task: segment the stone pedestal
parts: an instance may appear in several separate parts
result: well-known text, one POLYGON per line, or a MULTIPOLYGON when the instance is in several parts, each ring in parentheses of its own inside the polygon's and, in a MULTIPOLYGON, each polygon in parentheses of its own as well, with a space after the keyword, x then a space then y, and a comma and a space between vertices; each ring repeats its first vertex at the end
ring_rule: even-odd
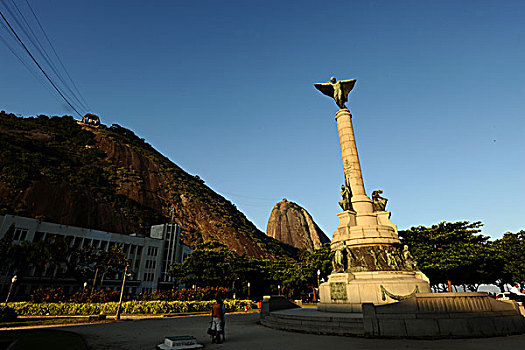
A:
POLYGON ((429 282, 425 275, 418 271, 369 271, 351 273, 347 272, 330 274, 328 282, 320 284, 320 302, 318 305, 318 311, 337 312, 362 312, 362 303, 373 303, 374 305, 387 304, 407 299, 417 293, 426 293, 430 292, 429 282))

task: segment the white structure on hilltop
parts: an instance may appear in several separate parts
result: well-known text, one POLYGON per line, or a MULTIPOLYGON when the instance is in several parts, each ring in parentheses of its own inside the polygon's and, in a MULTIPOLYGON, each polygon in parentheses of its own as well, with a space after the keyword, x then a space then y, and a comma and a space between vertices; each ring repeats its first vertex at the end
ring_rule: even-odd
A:
MULTIPOLYGON (((29 242, 49 241, 58 236, 63 236, 72 248, 94 247, 106 251, 112 246, 119 244, 123 245, 123 252, 130 263, 129 268, 131 275, 126 281, 127 292, 132 294, 144 292, 151 292, 158 289, 174 287, 174 280, 166 275, 172 263, 182 263, 191 252, 189 247, 181 243, 180 236, 181 229, 179 225, 170 223, 152 226, 149 237, 134 234, 126 235, 72 226, 45 222, 35 219, 11 215, 0 215, 0 240, 13 224, 15 229, 13 239, 14 243, 29 242)), ((36 289, 48 286, 61 286, 67 295, 82 289, 78 282, 72 278, 62 278, 54 267, 48 265, 42 271, 33 266, 17 283, 13 292, 17 295, 27 295, 36 289)), ((12 276, 17 272, 7 262, 1 262, 0 267, 0 295, 7 293, 12 276)), ((120 290, 123 271, 113 276, 106 276, 103 282, 103 287, 120 290)), ((92 279, 88 284, 88 288, 92 287, 92 279)))

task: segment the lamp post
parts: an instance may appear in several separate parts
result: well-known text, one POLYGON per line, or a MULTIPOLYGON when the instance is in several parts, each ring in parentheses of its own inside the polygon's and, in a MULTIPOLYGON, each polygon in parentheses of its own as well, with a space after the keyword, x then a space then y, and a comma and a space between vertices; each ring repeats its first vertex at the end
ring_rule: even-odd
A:
POLYGON ((14 275, 11 280, 11 282, 9 290, 6 298, 5 305, 7 307, 8 302, 12 289, 12 288, 14 284, 17 280, 17 275, 14 275))
POLYGON ((121 307, 123 296, 125 285, 127 275, 128 276, 127 272, 129 265, 130 264, 126 264, 124 274, 122 283, 120 296, 119 303, 117 308, 116 317, 117 320, 120 320, 121 307))
POLYGON ((278 295, 280 295, 280 285, 278 285, 278 295))
MULTIPOLYGON (((317 271, 317 281, 318 289, 317 287, 318 293, 319 296, 320 282, 320 276, 321 272, 319 268, 317 271)), ((316 299, 317 301, 317 298, 316 299)))
POLYGON ((236 293, 235 286, 235 282, 239 280, 239 277, 238 277, 232 282, 233 298, 234 299, 236 299, 236 293))
POLYGON ((87 286, 87 284, 89 283, 85 282, 83 284, 82 297, 82 301, 84 298, 85 294, 87 286))
POLYGON ((247 284, 248 290, 248 299, 250 299, 250 294, 251 296, 250 289, 251 285, 249 281, 247 284))

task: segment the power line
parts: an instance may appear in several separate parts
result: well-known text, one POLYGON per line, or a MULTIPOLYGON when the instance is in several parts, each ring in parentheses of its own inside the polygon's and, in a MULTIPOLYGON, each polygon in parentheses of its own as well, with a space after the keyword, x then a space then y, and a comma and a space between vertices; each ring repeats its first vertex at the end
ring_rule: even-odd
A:
POLYGON ((28 53, 31 58, 46 78, 52 85, 59 94, 70 107, 76 112, 78 116, 82 118, 82 116, 72 104, 68 101, 64 95, 60 90, 50 78, 33 56, 26 46, 22 41, 11 25, 5 17, 1 10, 0 12, 0 16, 1 16, 17 39, 19 43, 23 46, 24 50, 28 53))
MULTIPOLYGON (((28 64, 17 52, 15 48, 10 44, 8 40, 3 37, 0 32, 0 39, 7 47, 11 52, 37 80, 41 83, 43 87, 49 90, 51 94, 55 95, 58 98, 60 98, 52 88, 46 82, 44 78, 35 71, 33 67, 28 64)), ((8 31, 8 27, 2 22, 0 22, 1 26, 12 36, 15 37, 10 33, 8 31)))
POLYGON ((37 23, 39 27, 47 42, 51 48, 60 65, 71 83, 76 92, 80 98, 80 101, 77 97, 77 100, 82 104, 84 109, 89 110, 91 109, 89 105, 77 87, 74 81, 71 77, 68 71, 60 58, 60 57, 52 44, 43 27, 35 12, 28 1, 29 0, 25 0, 26 3, 37 23))
POLYGON ((71 82, 74 88, 77 92, 87 108, 89 110, 91 109, 89 105, 83 96, 80 92, 73 80, 69 74, 58 54, 48 37, 44 29, 34 11, 27 0, 26 1, 26 3, 33 15, 46 39, 58 60, 61 66, 71 82))
POLYGON ((87 109, 76 95, 75 93, 64 80, 59 72, 57 67, 51 58, 47 53, 44 47, 41 43, 36 34, 33 30, 23 14, 13 0, 11 0, 11 3, 17 13, 16 13, 10 9, 8 4, 8 0, 6 0, 4 3, 6 9, 11 16, 15 21, 26 36, 40 55, 51 69, 62 84, 69 92, 69 94, 63 91, 64 95, 71 100, 71 95, 75 101, 76 100, 75 104, 85 110, 87 109), (24 29, 27 28, 29 32, 24 29))

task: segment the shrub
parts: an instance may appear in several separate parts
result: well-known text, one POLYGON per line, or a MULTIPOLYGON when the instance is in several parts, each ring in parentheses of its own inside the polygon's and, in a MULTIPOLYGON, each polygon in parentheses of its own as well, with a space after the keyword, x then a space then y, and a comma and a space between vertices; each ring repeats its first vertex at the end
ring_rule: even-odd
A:
POLYGON ((61 302, 66 301, 65 295, 62 288, 44 288, 42 289, 38 289, 32 292, 30 296, 32 303, 61 302))
MULTIPOLYGON (((118 302, 95 303, 42 303, 20 302, 11 304, 18 315, 29 316, 40 316, 44 315, 59 316, 105 314, 115 314, 118 306, 118 302)), ((160 314, 189 312, 210 311, 214 301, 158 301, 130 301, 122 303, 122 314, 134 315, 145 314, 160 314)), ((250 309, 254 308, 255 304, 249 300, 226 300, 224 304, 227 312, 243 311, 246 305, 250 309)))

